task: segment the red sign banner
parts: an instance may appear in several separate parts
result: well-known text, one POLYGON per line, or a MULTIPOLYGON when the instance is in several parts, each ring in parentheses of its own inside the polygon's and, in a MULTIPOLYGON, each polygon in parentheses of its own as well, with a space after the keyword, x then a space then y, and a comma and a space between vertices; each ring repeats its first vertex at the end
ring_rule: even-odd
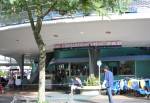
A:
POLYGON ((114 41, 96 41, 84 42, 80 42, 68 43, 54 44, 54 48, 64 48, 77 47, 82 47, 95 46, 121 46, 122 44, 122 42, 118 40, 114 41))

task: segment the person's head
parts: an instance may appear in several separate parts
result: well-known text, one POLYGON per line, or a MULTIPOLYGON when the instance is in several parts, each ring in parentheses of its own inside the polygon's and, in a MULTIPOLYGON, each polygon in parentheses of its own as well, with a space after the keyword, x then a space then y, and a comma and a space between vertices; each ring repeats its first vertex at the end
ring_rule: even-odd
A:
POLYGON ((81 79, 77 76, 75 76, 75 80, 81 79))
POLYGON ((107 72, 109 69, 110 68, 106 65, 105 65, 101 68, 105 71, 103 72, 107 72))

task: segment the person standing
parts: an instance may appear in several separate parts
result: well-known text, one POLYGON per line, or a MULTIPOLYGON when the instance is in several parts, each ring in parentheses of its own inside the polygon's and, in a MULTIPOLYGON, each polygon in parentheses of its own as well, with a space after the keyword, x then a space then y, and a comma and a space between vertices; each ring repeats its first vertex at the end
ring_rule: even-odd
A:
POLYGON ((104 66, 103 68, 105 77, 104 75, 104 82, 102 83, 104 83, 107 90, 108 100, 109 98, 109 103, 114 103, 112 97, 112 93, 113 83, 114 77, 112 72, 110 71, 108 66, 104 66))

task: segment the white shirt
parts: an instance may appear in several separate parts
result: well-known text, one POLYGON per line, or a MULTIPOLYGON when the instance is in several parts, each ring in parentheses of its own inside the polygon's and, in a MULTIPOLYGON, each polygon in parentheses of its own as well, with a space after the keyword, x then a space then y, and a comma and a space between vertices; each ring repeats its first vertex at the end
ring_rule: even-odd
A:
POLYGON ((21 85, 21 79, 16 79, 15 83, 17 86, 21 85))

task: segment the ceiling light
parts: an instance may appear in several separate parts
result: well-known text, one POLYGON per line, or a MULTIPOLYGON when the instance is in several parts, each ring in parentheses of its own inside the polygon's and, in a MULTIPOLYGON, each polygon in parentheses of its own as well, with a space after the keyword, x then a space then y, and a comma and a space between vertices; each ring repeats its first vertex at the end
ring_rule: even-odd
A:
POLYGON ((111 31, 105 31, 105 34, 111 34, 111 31))
POLYGON ((80 34, 84 34, 84 32, 80 32, 80 34))

